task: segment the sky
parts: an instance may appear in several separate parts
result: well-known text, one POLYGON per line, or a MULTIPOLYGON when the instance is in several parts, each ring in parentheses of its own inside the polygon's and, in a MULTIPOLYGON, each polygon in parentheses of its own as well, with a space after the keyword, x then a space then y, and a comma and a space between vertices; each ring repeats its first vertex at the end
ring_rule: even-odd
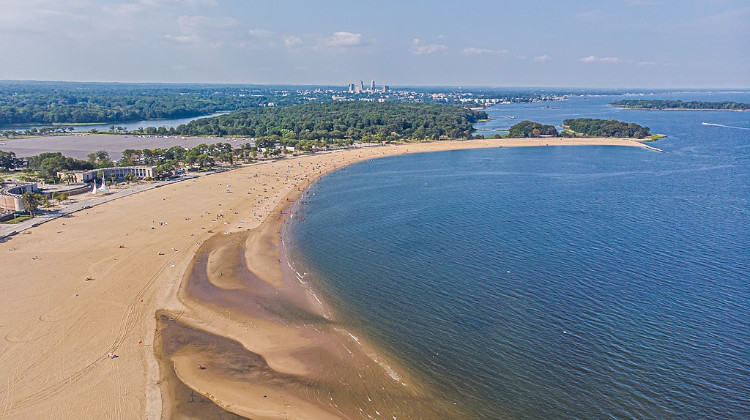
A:
POLYGON ((396 86, 448 86, 649 88, 750 88, 750 0, 487 0, 474 2, 451 0, 0 0, 0 80, 38 80, 343 85, 361 80, 396 86))

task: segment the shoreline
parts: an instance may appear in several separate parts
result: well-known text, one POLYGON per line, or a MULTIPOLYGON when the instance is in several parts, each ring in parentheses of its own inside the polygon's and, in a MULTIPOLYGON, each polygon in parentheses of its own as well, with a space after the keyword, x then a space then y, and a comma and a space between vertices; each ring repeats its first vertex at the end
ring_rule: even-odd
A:
POLYGON ((636 107, 618 107, 618 109, 625 110, 635 110, 658 111, 721 111, 742 112, 746 112, 750 111, 750 109, 729 109, 707 108, 658 108, 636 107))
MULTIPOLYGON (((51 221, 0 243, 5 274, 0 287, 14 304, 0 310, 1 361, 14 367, 0 374, 8 388, 0 392, 0 412, 11 417, 57 416, 140 417, 159 418, 173 408, 161 383, 171 383, 164 361, 156 358, 163 333, 162 315, 186 321, 189 328, 199 327, 229 348, 224 339, 240 343, 245 350, 261 357, 280 379, 292 384, 296 394, 277 397, 275 408, 331 411, 314 392, 306 394, 304 381, 318 381, 331 389, 331 396, 348 411, 356 409, 356 399, 334 385, 319 361, 342 353, 334 347, 320 347, 322 333, 283 325, 265 325, 270 321, 228 310, 218 304, 185 299, 183 286, 207 244, 260 229, 289 203, 290 194, 302 193, 311 183, 328 172, 359 161, 402 154, 475 148, 583 145, 646 147, 641 142, 619 139, 504 139, 419 143, 337 151, 254 165, 153 189, 51 221), (247 341, 245 324, 232 319, 243 317, 243 321, 263 322, 264 340, 247 341), (312 362, 295 354, 289 337, 318 349, 312 362), (28 282, 34 282, 34 293, 29 293, 28 282), (116 353, 117 359, 107 359, 108 352, 116 353), (220 311, 211 315, 211 306, 220 311)), ((222 379, 211 379, 216 391, 197 375, 212 377, 220 368, 194 369, 195 353, 189 348, 172 361, 178 379, 191 382, 201 394, 229 409, 246 413, 229 386, 221 386, 222 379)), ((398 387, 377 401, 418 400, 430 393, 416 382, 407 395, 398 387)), ((372 384, 394 382, 389 373, 378 364, 364 362, 372 384)), ((307 304, 290 294, 280 307, 277 299, 265 303, 274 313, 307 304)), ((233 291, 242 286, 236 281, 221 281, 214 272, 209 280, 216 288, 233 291)), ((270 418, 283 416, 271 407, 269 412, 254 412, 254 416, 270 418)), ((268 264, 255 265, 247 263, 248 270, 257 276, 268 264)), ((261 251, 274 247, 263 241, 247 245, 261 251)), ((339 332, 337 346, 355 342, 339 332)), ((261 395, 257 408, 273 404, 261 395)), ((279 232, 272 228, 269 234, 281 240, 279 232)), ((284 284, 261 280, 278 287, 284 284)), ((260 360, 245 354, 245 360, 260 360)), ((326 322, 311 325, 320 329, 326 322)), ((281 271, 281 257, 275 265, 281 271)))

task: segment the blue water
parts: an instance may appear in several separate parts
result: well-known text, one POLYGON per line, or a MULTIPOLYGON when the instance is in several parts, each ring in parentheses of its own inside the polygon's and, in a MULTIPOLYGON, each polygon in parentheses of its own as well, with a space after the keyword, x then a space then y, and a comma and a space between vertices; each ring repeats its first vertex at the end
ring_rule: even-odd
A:
MULTIPOLYGON (((556 124, 569 117, 615 118, 648 126, 670 137, 654 144, 666 153, 631 148, 591 147, 504 148, 400 156, 361 163, 330 174, 314 186, 301 210, 306 219, 290 226, 294 259, 317 277, 322 294, 337 307, 353 329, 364 333, 445 399, 455 402, 471 418, 677 418, 750 419, 750 130, 750 113, 726 112, 617 110, 605 104, 616 97, 581 97, 562 102, 497 106, 488 111, 496 119, 477 127, 494 129, 509 125, 504 115, 556 124), (703 122, 735 127, 706 126, 703 122)), ((750 101, 749 93, 716 94, 673 93, 666 98, 750 101)))

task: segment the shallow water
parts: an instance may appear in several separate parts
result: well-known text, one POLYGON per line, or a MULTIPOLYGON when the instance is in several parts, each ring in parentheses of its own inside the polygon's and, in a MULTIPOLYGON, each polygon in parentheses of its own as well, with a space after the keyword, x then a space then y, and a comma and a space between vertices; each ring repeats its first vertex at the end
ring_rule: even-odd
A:
MULTIPOLYGON (((750 130, 750 113, 714 111, 633 111, 607 107, 611 97, 581 97, 562 102, 500 106, 488 110, 495 119, 477 127, 494 130, 524 119, 557 124, 569 117, 614 118, 646 125, 670 137, 654 144, 667 153, 617 147, 562 147, 473 150, 402 156, 361 163, 329 175, 313 187, 300 210, 305 220, 293 222, 288 232, 292 257, 354 330, 374 340, 448 400, 479 418, 750 418, 750 244, 750 130)), ((672 93, 664 98, 750 101, 748 93, 672 93)))
POLYGON ((202 244, 183 281, 180 296, 187 310, 177 312, 161 311, 155 342, 157 355, 164 373, 164 393, 172 419, 193 415, 202 418, 214 418, 215 413, 251 415, 286 416, 298 419, 303 412, 310 418, 356 418, 360 417, 413 418, 459 418, 465 415, 420 383, 416 383, 380 351, 339 324, 320 315, 320 308, 307 298, 308 290, 297 277, 283 277, 281 264, 286 263, 276 242, 285 217, 273 215, 257 230, 229 235, 215 235, 202 244), (195 369, 196 364, 200 367, 198 376, 185 373, 195 369), (277 260, 280 266, 270 268, 277 260), (262 272, 253 271, 263 265, 262 272))

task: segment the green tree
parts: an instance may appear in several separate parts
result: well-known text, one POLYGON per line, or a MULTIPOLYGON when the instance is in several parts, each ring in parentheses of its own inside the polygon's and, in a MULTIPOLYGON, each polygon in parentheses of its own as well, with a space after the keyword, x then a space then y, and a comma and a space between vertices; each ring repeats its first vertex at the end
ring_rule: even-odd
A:
POLYGON ((526 120, 518 123, 510 127, 508 137, 519 138, 538 137, 542 135, 553 136, 557 136, 558 133, 555 127, 551 125, 546 125, 526 120))
POLYGON ((58 202, 65 202, 68 198, 68 193, 62 192, 58 192, 53 194, 53 198, 58 202))
POLYGON ((611 119, 607 120, 601 119, 580 118, 578 119, 567 119, 562 123, 568 128, 575 133, 579 133, 586 136, 607 137, 616 137, 643 138, 650 135, 650 129, 633 123, 627 123, 611 119))
POLYGON ((99 150, 99 151, 87 154, 88 162, 97 168, 110 167, 114 165, 109 156, 109 153, 105 150, 99 150))
POLYGON ((13 170, 21 164, 21 160, 16 158, 15 152, 9 151, 11 152, 0 151, 0 168, 6 171, 13 170))
POLYGON ((45 200, 45 198, 43 194, 32 192, 25 192, 22 196, 23 203, 25 208, 30 214, 33 218, 34 213, 45 200))

